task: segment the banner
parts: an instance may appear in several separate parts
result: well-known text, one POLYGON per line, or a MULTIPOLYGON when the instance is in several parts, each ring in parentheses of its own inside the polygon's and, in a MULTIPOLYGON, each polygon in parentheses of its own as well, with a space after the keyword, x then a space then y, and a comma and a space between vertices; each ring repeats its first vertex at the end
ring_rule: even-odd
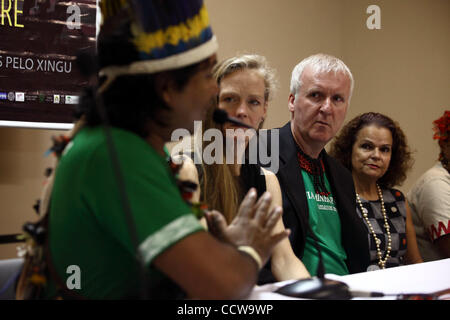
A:
POLYGON ((76 63, 76 55, 80 50, 94 52, 96 39, 97 0, 66 1, 48 0, 0 0, 0 120, 44 122, 69 123, 73 121, 73 113, 83 88, 87 85, 88 79, 82 76, 78 70, 76 63))

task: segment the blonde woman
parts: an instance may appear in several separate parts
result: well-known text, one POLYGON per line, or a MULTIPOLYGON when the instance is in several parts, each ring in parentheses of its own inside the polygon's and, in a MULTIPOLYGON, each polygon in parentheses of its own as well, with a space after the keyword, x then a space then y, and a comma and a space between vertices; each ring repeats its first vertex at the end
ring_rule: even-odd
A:
MULTIPOLYGON (((282 206, 282 199, 279 183, 275 174, 245 160, 240 164, 238 160, 241 156, 237 150, 244 150, 251 138, 252 133, 261 128, 267 114, 268 102, 271 97, 275 87, 275 79, 273 70, 269 68, 264 57, 257 55, 241 55, 226 60, 216 66, 214 70, 214 75, 219 86, 218 104, 209 110, 203 125, 203 131, 213 128, 220 130, 225 137, 223 163, 214 163, 207 166, 204 162, 201 167, 196 167, 191 160, 186 160, 180 173, 183 178, 199 182, 201 189, 201 195, 197 193, 196 197, 207 204, 210 209, 220 211, 225 221, 230 224, 238 211, 238 207, 244 196, 250 188, 256 188, 259 197, 267 191, 272 199, 272 206, 282 206), (223 109, 231 116, 254 129, 247 130, 244 126, 226 123, 222 125, 216 124, 213 120, 213 113, 216 108, 223 109), (234 161, 226 164, 225 154, 231 145, 234 152, 234 161)), ((305 278, 310 276, 303 264, 294 254, 287 237, 275 247, 271 260, 260 272, 259 284, 284 280, 305 278)), ((282 219, 280 218, 275 228, 274 233, 285 229, 282 219)), ((208 146, 210 142, 203 142, 203 150, 208 146)))

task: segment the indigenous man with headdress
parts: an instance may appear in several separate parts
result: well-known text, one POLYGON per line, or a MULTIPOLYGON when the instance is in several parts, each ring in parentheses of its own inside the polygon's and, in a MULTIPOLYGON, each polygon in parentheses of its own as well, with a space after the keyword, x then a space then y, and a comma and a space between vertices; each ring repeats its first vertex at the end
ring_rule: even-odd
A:
POLYGON ((286 230, 272 236, 272 230, 281 213, 281 208, 269 210, 270 196, 258 199, 254 190, 250 190, 242 204, 237 218, 227 228, 217 212, 206 212, 212 234, 205 231, 193 213, 192 207, 183 199, 174 172, 175 166, 168 163, 165 145, 176 128, 193 129, 194 120, 202 120, 217 93, 217 85, 211 73, 216 61, 217 42, 211 30, 207 12, 202 0, 105 0, 100 2, 103 18, 98 44, 99 82, 97 87, 84 94, 80 105, 81 123, 63 152, 56 170, 49 208, 49 268, 52 272, 45 293, 46 297, 113 299, 141 297, 160 298, 242 298, 248 295, 256 281, 259 269, 268 259, 273 247, 287 235, 286 230), (68 277, 80 270, 78 282, 68 277))
POLYGON ((419 249, 424 261, 429 261, 441 259, 450 258, 450 110, 446 110, 441 117, 433 122, 434 128, 434 132, 433 139, 438 140, 440 150, 439 161, 421 176, 407 195, 411 208, 413 221, 415 228, 419 249))

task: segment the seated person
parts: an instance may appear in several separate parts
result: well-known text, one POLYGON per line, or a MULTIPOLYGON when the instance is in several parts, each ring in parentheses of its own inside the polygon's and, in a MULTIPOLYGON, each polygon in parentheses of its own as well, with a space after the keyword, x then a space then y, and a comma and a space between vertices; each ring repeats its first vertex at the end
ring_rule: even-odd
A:
POLYGON ((273 153, 279 149, 279 168, 276 173, 281 188, 283 205, 283 221, 285 226, 291 230, 289 238, 294 252, 302 261, 311 275, 321 274, 321 261, 326 273, 341 275, 366 271, 369 264, 369 254, 366 229, 363 222, 356 216, 356 198, 351 173, 335 159, 327 154, 325 147, 328 142, 332 140, 343 124, 351 98, 353 87, 353 75, 344 62, 337 58, 326 54, 316 54, 306 58, 294 67, 292 73, 288 106, 292 119, 281 128, 269 130, 267 139, 268 149, 273 153), (278 143, 272 142, 274 136, 279 135, 278 143), (319 253, 324 257, 320 261, 319 253))
POLYGON ((201 120, 217 94, 217 85, 212 76, 212 69, 216 62, 217 42, 209 26, 208 16, 202 1, 185 1, 181 11, 177 0, 135 2, 139 7, 130 6, 130 1, 111 1, 101 1, 103 21, 98 41, 100 76, 100 88, 93 90, 82 99, 81 108, 84 120, 63 152, 56 170, 49 211, 49 238, 50 278, 44 293, 44 298, 88 298, 93 299, 158 298, 237 299, 247 297, 256 282, 259 269, 268 260, 273 248, 289 234, 285 231, 273 232, 274 227, 281 214, 281 208, 270 209, 271 199, 270 195, 257 199, 256 191, 251 188, 238 210, 237 218, 227 227, 216 212, 206 212, 206 217, 215 233, 206 232, 192 212, 192 208, 183 200, 176 183, 176 178, 167 161, 166 143, 175 129, 184 127, 192 132, 194 120, 201 120), (161 47, 153 47, 158 31, 171 30, 187 24, 195 18, 201 28, 199 34, 188 33, 190 38, 170 38, 179 41, 177 46, 167 43, 161 47), (75 289, 66 287, 67 271, 74 264, 81 270, 80 287, 75 289), (151 17, 161 17, 157 24, 151 17), (131 7, 140 11, 130 13, 131 7))
POLYGON ((447 109, 441 117, 433 122, 434 126, 434 134, 433 138, 438 140, 440 150, 439 161, 419 178, 410 191, 407 196, 411 207, 413 221, 417 236, 419 249, 425 261, 429 261, 441 259, 450 258, 450 137, 450 111, 447 109))
MULTIPOLYGON (((218 108, 227 111, 228 114, 254 129, 249 129, 230 123, 218 124, 213 121, 214 107, 209 110, 203 127, 204 131, 214 128, 220 132, 225 138, 221 147, 225 151, 221 159, 212 159, 211 164, 206 164, 205 160, 199 168, 201 179, 201 200, 210 207, 221 212, 228 223, 234 219, 240 202, 249 189, 253 187, 258 191, 258 195, 262 195, 267 189, 273 197, 272 205, 282 206, 281 192, 277 177, 271 172, 262 168, 256 164, 250 164, 249 158, 242 158, 251 138, 262 125, 266 116, 269 100, 272 96, 275 85, 273 72, 268 66, 264 57, 257 55, 243 55, 230 58, 217 65, 214 71, 214 76, 219 85, 218 108), (234 158, 230 162, 226 152, 233 152, 234 158)), ((294 254, 287 238, 274 248, 271 264, 261 271, 258 284, 269 282, 310 277, 308 272, 301 261, 294 254)), ((189 159, 182 169, 184 177, 197 180, 197 170, 189 159)), ((281 218, 274 231, 279 232, 285 229, 281 218)), ((212 142, 204 141, 203 150, 211 149, 212 142)))
POLYGON ((411 153, 407 144, 405 135, 397 123, 388 117, 378 113, 369 112, 356 117, 348 122, 343 128, 332 144, 330 153, 351 171, 356 191, 357 206, 356 211, 359 218, 364 222, 367 232, 367 240, 370 252, 370 262, 369 271, 402 265, 406 263, 414 263, 423 262, 417 247, 416 237, 412 223, 410 210, 407 202, 403 194, 393 187, 401 184, 406 178, 406 174, 412 165, 411 153))

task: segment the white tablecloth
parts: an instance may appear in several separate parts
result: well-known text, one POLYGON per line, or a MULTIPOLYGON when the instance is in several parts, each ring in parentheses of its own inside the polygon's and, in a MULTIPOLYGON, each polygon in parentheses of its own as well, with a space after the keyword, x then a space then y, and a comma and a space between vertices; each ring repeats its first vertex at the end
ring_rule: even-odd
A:
MULTIPOLYGON (((436 261, 404 266, 343 276, 331 274, 326 274, 325 278, 341 281, 345 283, 353 290, 381 292, 385 294, 430 293, 443 290, 450 288, 450 259, 445 259, 436 261)), ((290 280, 261 286, 256 286, 249 298, 255 300, 263 300, 268 299, 272 300, 289 299, 293 298, 281 295, 273 292, 280 287, 294 281, 290 280)), ((386 297, 382 299, 394 299, 394 297, 386 297)), ((446 299, 450 298, 447 294, 446 299)))

